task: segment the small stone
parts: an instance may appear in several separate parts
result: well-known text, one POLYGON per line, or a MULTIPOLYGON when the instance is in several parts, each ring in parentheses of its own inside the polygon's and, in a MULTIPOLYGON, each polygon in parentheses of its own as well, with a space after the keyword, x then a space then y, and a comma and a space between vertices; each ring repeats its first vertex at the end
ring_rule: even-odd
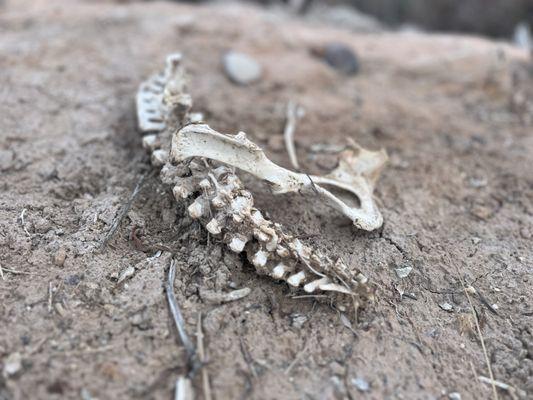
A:
POLYGON ((83 278, 83 275, 77 274, 72 274, 74 275, 70 275, 65 278, 65 283, 68 285, 72 286, 76 286, 80 283, 83 278))
POLYGON ((142 331, 148 330, 152 328, 152 325, 151 320, 149 316, 144 309, 132 315, 129 319, 130 319, 130 323, 137 328, 142 331))
POLYGON ((5 171, 12 167, 14 163, 14 154, 12 151, 8 150, 1 150, 0 148, 0 171, 5 171))
POLYGON ((369 383, 364 379, 360 377, 356 377, 358 378, 353 378, 351 381, 352 385, 362 392, 365 392, 369 391, 370 387, 369 383))
POLYGON ((460 393, 456 392, 453 392, 448 394, 448 398, 451 400, 461 400, 461 397, 460 393))
POLYGON ((481 188, 487 186, 488 182, 486 178, 482 178, 472 177, 469 179, 469 183, 470 187, 475 188, 481 188))
POLYGON ((520 235, 525 239, 531 239, 533 235, 531 230, 530 229, 526 227, 522 227, 520 230, 520 235))
POLYGON ((7 356, 4 361, 3 374, 5 378, 12 376, 16 374, 21 370, 22 366, 22 359, 20 353, 14 352, 7 356))
POLYGON ((60 247, 57 251, 54 256, 54 263, 56 266, 63 267, 66 259, 67 255, 66 251, 64 247, 60 247))
POLYGON ((476 245, 480 243, 481 242, 481 238, 477 237, 472 237, 471 239, 473 244, 476 245))
POLYGON ((402 279, 407 277, 411 272, 413 268, 410 266, 403 266, 405 267, 396 268, 395 271, 398 278, 402 279))
POLYGON ((345 367, 343 366, 339 363, 334 361, 330 365, 331 372, 335 375, 342 376, 345 374, 345 367))
POLYGON ((298 313, 294 313, 290 315, 291 321, 291 326, 292 326, 298 329, 301 329, 303 325, 307 322, 308 318, 307 316, 298 313))
POLYGON ((359 63, 355 54, 349 47, 341 43, 329 43, 324 47, 323 52, 323 56, 326 62, 333 68, 343 73, 348 75, 352 75, 357 73, 359 69, 359 63))
POLYGON ((446 303, 440 303, 439 306, 442 310, 449 312, 451 312, 453 310, 453 306, 449 303, 445 302, 446 303))
POLYGON ((223 60, 224 69, 230 80, 237 84, 246 85, 254 82, 260 79, 262 72, 261 66, 251 57, 242 53, 233 51, 229 51, 224 55, 223 60))
POLYGON ((135 268, 132 266, 128 266, 128 267, 121 271, 119 275, 117 280, 117 284, 119 284, 129 278, 133 276, 135 272, 135 268))

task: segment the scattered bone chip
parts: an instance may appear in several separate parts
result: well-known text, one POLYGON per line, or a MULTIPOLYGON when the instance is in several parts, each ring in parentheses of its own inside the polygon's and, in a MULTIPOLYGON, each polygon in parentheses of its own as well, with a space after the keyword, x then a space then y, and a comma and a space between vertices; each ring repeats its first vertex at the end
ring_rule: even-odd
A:
POLYGON ((231 291, 227 293, 221 293, 208 290, 200 290, 200 297, 205 301, 210 303, 219 304, 225 303, 233 301, 239 300, 247 296, 251 293, 251 289, 246 287, 241 289, 231 291))

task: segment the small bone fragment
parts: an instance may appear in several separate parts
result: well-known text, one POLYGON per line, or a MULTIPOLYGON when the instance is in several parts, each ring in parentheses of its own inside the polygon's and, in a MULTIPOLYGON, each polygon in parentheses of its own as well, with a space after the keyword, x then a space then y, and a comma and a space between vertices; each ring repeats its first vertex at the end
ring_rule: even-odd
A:
POLYGON ((142 142, 143 148, 147 149, 148 150, 153 151, 159 147, 160 145, 158 138, 156 134, 150 134, 144 136, 142 142))
POLYGON ((195 393, 190 379, 184 376, 179 376, 176 382, 175 387, 175 393, 174 400, 195 400, 195 393))
POLYGON ((281 263, 280 263, 273 269, 271 274, 274 279, 282 279, 286 272, 288 271, 287 266, 281 263))
POLYGON ((163 166, 166 162, 168 158, 168 152, 165 150, 159 149, 152 152, 151 161, 154 166, 163 166))
POLYGON ((180 199, 185 199, 190 196, 191 192, 189 188, 187 188, 185 184, 178 184, 174 186, 173 191, 174 196, 177 200, 180 199))
POLYGON ((302 283, 306 276, 305 272, 303 271, 301 271, 291 276, 287 279, 287 283, 288 283, 292 286, 297 287, 302 283))
POLYGON ((121 283, 127 279, 133 276, 135 272, 135 268, 132 266, 128 266, 128 267, 121 271, 117 280, 117 285, 121 283))
POLYGON ((265 266, 268 260, 268 254, 266 251, 260 250, 253 256, 252 264, 253 263, 255 267, 260 268, 265 266))
POLYGON ((321 285, 324 285, 330 282, 329 278, 325 277, 316 280, 309 283, 304 286, 304 291, 308 292, 306 293, 311 293, 316 291, 321 285))
POLYGON ((243 132, 233 136, 220 133, 203 124, 191 124, 184 127, 174 135, 172 141, 171 156, 177 163, 193 157, 206 157, 241 169, 257 177, 270 183, 275 194, 293 192, 316 193, 328 204, 338 210, 351 219, 356 227, 366 230, 373 230, 378 228, 382 225, 383 219, 373 199, 373 192, 375 183, 387 159, 386 153, 382 150, 378 152, 369 151, 354 145, 354 149, 343 152, 339 162, 339 167, 326 176, 311 176, 290 171, 273 163, 256 144, 248 140, 243 132), (349 193, 358 198, 361 207, 351 206, 328 190, 319 185, 326 185, 349 193))
POLYGON ((246 243, 247 242, 239 237, 235 237, 233 238, 232 238, 228 246, 233 252, 238 253, 242 252, 246 243))
POLYGON ((219 223, 216 218, 213 218, 206 226, 207 231, 214 235, 217 235, 221 233, 221 227, 219 223))
POLYGON ((200 218, 203 214, 203 205, 202 205, 200 200, 196 199, 188 208, 188 212, 191 217, 191 218, 196 219, 200 218))
POLYGON ((225 303, 238 300, 243 298, 247 296, 251 293, 251 289, 247 287, 241 289, 235 290, 225 293, 216 292, 209 290, 200 290, 200 297, 205 301, 210 303, 219 304, 225 303))
POLYGON ((319 284, 318 288, 323 291, 332 291, 348 294, 352 293, 349 290, 342 286, 338 284, 332 283, 327 283, 323 284, 319 284))

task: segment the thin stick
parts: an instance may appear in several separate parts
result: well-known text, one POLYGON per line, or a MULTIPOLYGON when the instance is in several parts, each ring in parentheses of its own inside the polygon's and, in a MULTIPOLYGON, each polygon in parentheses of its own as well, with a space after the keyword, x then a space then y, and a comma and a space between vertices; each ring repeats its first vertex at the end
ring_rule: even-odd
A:
POLYGON ((189 364, 193 371, 197 368, 195 366, 196 352, 194 346, 188 336, 185 329, 185 323, 180 309, 177 303, 173 290, 176 268, 174 259, 172 259, 169 270, 167 282, 165 286, 166 295, 170 310, 181 341, 187 353, 189 364))
POLYGON ((462 285, 470 306, 472 314, 474 318, 475 323, 478 335, 479 336, 487 367, 492 385, 493 392, 493 396, 495 400, 499 399, 492 370, 485 343, 481 330, 478 319, 477 314, 475 310, 468 290, 461 276, 458 271, 458 275, 462 285))
POLYGON ((510 385, 503 382, 497 380, 493 380, 483 376, 478 376, 478 379, 482 382, 487 384, 491 384, 494 386, 496 386, 501 389, 506 390, 510 395, 513 400, 518 399, 517 395, 516 394, 516 389, 510 385))
POLYGON ((15 270, 7 268, 1 268, 3 272, 7 272, 10 273, 17 275, 17 274, 22 275, 27 275, 42 276, 46 276, 39 274, 30 272, 20 271, 15 270))
POLYGON ((208 372, 205 366, 205 361, 206 363, 204 344, 203 339, 204 337, 202 329, 201 312, 198 316, 197 331, 197 344, 198 354, 201 362, 204 366, 201 371, 204 395, 204 400, 212 400, 211 390, 209 380, 208 372))
POLYGON ((120 225, 122 221, 128 212, 138 196, 143 185, 146 179, 154 173, 154 171, 143 174, 141 177, 140 177, 133 191, 128 200, 124 205, 121 211, 118 215, 113 222, 111 227, 102 242, 101 249, 105 248, 116 232, 120 225))
POLYGON ((284 130, 284 139, 287 150, 289 155, 290 161, 293 167, 297 170, 299 169, 299 165, 296 154, 295 149, 294 140, 294 136, 297 119, 302 115, 302 109, 290 100, 287 105, 286 122, 284 130))
POLYGON ((0 266, 0 275, 3 281, 4 280, 5 282, 5 277, 3 273, 3 269, 1 263, 0 266))
POLYGON ((304 346, 300 352, 299 352, 291 363, 288 367, 284 372, 285 375, 288 375, 292 369, 297 363, 298 362, 305 352, 307 348, 308 342, 306 341, 304 346))
POLYGON ((52 283, 50 280, 48 287, 48 312, 51 313, 52 311, 53 293, 53 288, 52 283))

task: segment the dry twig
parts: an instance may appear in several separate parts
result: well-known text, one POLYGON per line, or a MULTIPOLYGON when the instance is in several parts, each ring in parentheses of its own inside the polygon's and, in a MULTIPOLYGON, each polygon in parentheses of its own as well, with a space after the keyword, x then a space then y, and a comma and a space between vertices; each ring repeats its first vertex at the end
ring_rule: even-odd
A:
POLYGON ((11 269, 7 268, 2 268, 3 273, 4 272, 7 272, 16 275, 29 275, 40 276, 44 276, 44 275, 31 272, 21 271, 11 269))
POLYGON ((138 196, 143 185, 148 177, 152 176, 156 172, 147 172, 140 177, 135 187, 128 200, 124 205, 122 209, 113 222, 111 227, 102 242, 101 249, 105 248, 116 232, 120 225, 122 221, 128 212, 138 196))
POLYGON ((294 359, 285 371, 284 370, 285 375, 288 375, 294 366, 298 363, 301 358, 305 353, 307 349, 308 343, 307 341, 306 341, 303 348, 302 349, 296 356, 294 359))
POLYGON ((186 351, 188 358, 189 366, 191 369, 191 373, 197 369, 196 354, 195 348, 187 334, 185 328, 185 322, 178 304, 175 297, 173 289, 176 268, 175 265, 175 261, 173 258, 169 269, 167 282, 165 287, 166 291, 166 296, 173 319, 181 341, 186 351))
POLYGON ((478 379, 482 382, 487 384, 491 384, 493 387, 495 386, 503 390, 507 391, 513 400, 517 400, 518 398, 517 394, 516 393, 516 388, 515 388, 510 385, 500 381, 496 380, 490 379, 484 376, 478 376, 478 379))
POLYGON ((299 169, 299 165, 296 154, 295 149, 294 140, 294 136, 297 119, 303 117, 303 109, 291 101, 289 101, 287 105, 286 124, 284 130, 284 139, 287 150, 292 166, 297 170, 299 169))
POLYGON ((497 391, 490 361, 483 336, 481 330, 478 317, 473 304, 472 300, 470 296, 469 291, 458 270, 458 275, 460 280, 469 303, 470 308, 475 322, 477 332, 479 337, 487 367, 492 385, 494 399, 497 400, 499 399, 497 391))
MULTIPOLYGON (((197 333, 197 346, 199 358, 201 363, 205 365, 206 359, 203 339, 204 337, 202 329, 201 312, 198 316, 197 333)), ((204 397, 204 400, 212 400, 211 390, 209 380, 208 372, 204 365, 201 371, 204 397)))

